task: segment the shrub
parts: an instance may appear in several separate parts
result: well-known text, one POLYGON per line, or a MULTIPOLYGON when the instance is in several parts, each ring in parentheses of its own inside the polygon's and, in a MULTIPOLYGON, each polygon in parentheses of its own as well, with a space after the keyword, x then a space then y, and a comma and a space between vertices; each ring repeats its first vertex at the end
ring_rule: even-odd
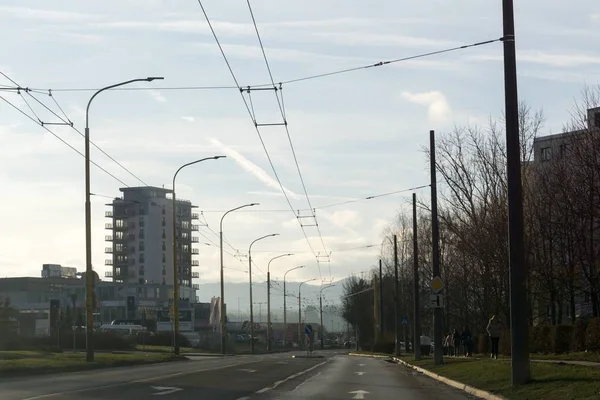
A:
POLYGON ((552 345, 551 344, 551 326, 547 324, 543 323, 538 325, 531 328, 530 333, 530 353, 547 353, 551 352, 552 345))
POLYGON ((490 340, 487 334, 485 333, 480 333, 477 338, 477 353, 482 354, 488 354, 490 350, 490 340))
POLYGON ((586 350, 595 352, 600 351, 600 318, 594 318, 590 320, 586 330, 586 350))
POLYGON ((504 330, 501 334, 499 342, 499 354, 505 355, 506 356, 510 356, 511 354, 511 331, 509 330, 504 330))
POLYGON ((573 335, 574 327, 570 325, 558 325, 552 327, 551 334, 551 351, 556 354, 560 354, 569 352, 571 346, 571 342, 573 335))
POLYGON ((383 339, 381 340, 377 340, 373 346, 372 349, 373 352, 381 353, 390 354, 394 353, 395 348, 395 344, 394 341, 391 341, 383 339))
POLYGON ((577 318, 574 325, 572 334, 570 350, 576 352, 581 352, 586 350, 586 335, 587 323, 585 319, 577 318))
MULTIPOLYGON (((172 346, 173 333, 169 332, 160 332, 152 336, 146 336, 144 339, 144 343, 147 345, 162 346, 172 346)), ((180 334, 179 337, 179 345, 182 347, 191 347, 191 344, 187 337, 180 334)), ((142 344, 142 338, 140 335, 137 339, 138 344, 142 344)))

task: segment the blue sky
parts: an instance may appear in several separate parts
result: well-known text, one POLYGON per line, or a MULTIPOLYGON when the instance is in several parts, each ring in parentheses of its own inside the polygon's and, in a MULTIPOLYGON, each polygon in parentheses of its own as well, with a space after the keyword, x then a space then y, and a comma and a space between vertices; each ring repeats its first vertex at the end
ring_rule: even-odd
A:
MULTIPOLYGON (((305 264, 295 278, 341 278, 367 269, 375 263, 379 249, 337 250, 382 243, 381 231, 407 203, 409 193, 316 210, 326 250, 313 227, 305 228, 315 252, 332 251, 330 264, 320 263, 320 270, 291 211, 259 212, 288 209, 238 92, 233 89, 184 91, 160 90, 161 86, 229 86, 233 83, 196 0, 4 1, 0 7, 0 70, 23 86, 40 89, 95 88, 129 79, 148 76, 165 76, 165 81, 141 85, 155 90, 104 92, 94 103, 91 116, 92 140, 148 184, 168 187, 178 165, 202 157, 226 153, 229 158, 189 168, 178 177, 178 195, 196 203, 211 228, 218 232, 219 212, 249 202, 262 203, 251 212, 232 214, 225 223, 226 239, 243 253, 256 237, 276 232, 282 235, 255 245, 254 260, 264 273, 270 257, 292 251, 297 255, 273 262, 273 276, 280 278, 285 268, 305 264)), ((503 108, 502 44, 494 44, 398 64, 285 85, 283 90, 289 130, 313 207, 424 185, 429 179, 421 147, 427 144, 430 128, 441 133, 468 123, 485 124, 489 116, 500 116, 503 108)), ((502 37, 501 1, 419 1, 292 1, 254 0, 252 6, 276 82, 502 37)), ((42 263, 57 263, 84 268, 84 159, 4 103, 0 101, 0 166, 2 238, 0 242, 0 276, 38 275, 42 263)), ((571 2, 530 0, 517 2, 516 15, 520 99, 546 111, 545 134, 559 131, 583 85, 600 83, 600 4, 594 0, 571 2)), ((204 5, 241 86, 270 82, 245 1, 205 0, 204 5)), ((260 131, 294 209, 308 208, 284 128, 271 126, 260 131)), ((103 276, 104 264, 106 198, 93 197, 93 265, 103 276)), ((83 131, 85 105, 91 92, 55 92, 54 97, 75 125, 83 131)), ((272 91, 252 93, 258 122, 278 122, 281 117, 272 91)), ((199 283, 218 280, 218 249, 214 246, 201 246, 199 283)), ((92 168, 92 193, 117 196, 122 185, 96 168, 92 168)), ((141 183, 93 148, 92 159, 132 187, 141 183)), ((245 264, 227 255, 227 280, 246 281, 245 264)), ((83 139, 69 127, 51 126, 52 131, 83 152, 83 139)), ((55 122, 56 118, 29 99, 29 103, 44 122, 55 122)), ((28 112, 27 105, 18 94, 1 92, 2 96, 28 112)), ((58 111, 50 96, 37 94, 38 99, 58 111)), ((201 227, 206 236, 217 243, 216 235, 201 227)), ((265 279, 260 270, 254 280, 265 279)), ((12 84, 0 77, 0 85, 12 84)))

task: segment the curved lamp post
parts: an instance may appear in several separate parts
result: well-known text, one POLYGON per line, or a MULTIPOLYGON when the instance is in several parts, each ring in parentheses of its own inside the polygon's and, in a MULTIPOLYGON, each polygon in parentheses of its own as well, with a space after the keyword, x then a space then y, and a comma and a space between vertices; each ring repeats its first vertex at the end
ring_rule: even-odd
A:
POLYGON ((283 254, 272 258, 268 263, 267 274, 267 351, 271 351, 271 323, 270 302, 270 286, 271 288, 270 279, 270 263, 276 259, 288 256, 292 256, 292 253, 286 253, 288 254, 283 254))
POLYGON ((231 209, 224 213, 220 220, 219 244, 220 250, 220 289, 221 295, 219 311, 220 315, 221 339, 221 353, 224 355, 226 352, 226 321, 224 309, 225 300, 224 297, 224 275, 223 252, 223 218, 230 213, 243 208, 248 207, 259 205, 259 203, 250 203, 231 209))
POLYGON ((323 290, 336 286, 335 284, 330 284, 325 286, 320 289, 319 297, 320 313, 320 328, 321 336, 320 334, 321 344, 321 348, 323 351, 324 347, 324 333, 323 320, 322 299, 322 294, 323 290))
POLYGON ((299 287, 298 298, 298 310, 299 314, 298 319, 298 333, 299 341, 302 336, 301 333, 301 314, 302 316, 301 309, 301 288, 303 284, 312 281, 316 280, 316 278, 312 278, 304 281, 300 283, 299 287))
POLYGON ((286 300, 287 296, 286 291, 286 276, 288 273, 297 269, 303 268, 306 266, 297 266, 286 271, 284 275, 283 284, 284 284, 283 288, 284 302, 283 309, 284 307, 284 340, 283 338, 284 349, 287 348, 287 316, 286 311, 287 313, 286 300))
POLYGON ((178 168, 173 177, 172 186, 172 223, 173 269, 173 333, 174 355, 180 355, 179 334, 179 276, 177 262, 177 232, 176 227, 177 223, 176 212, 176 189, 175 184, 177 175, 183 168, 208 160, 216 160, 221 158, 225 158, 225 156, 214 156, 200 159, 187 163, 178 168))
POLYGON ((89 110, 92 102, 97 95, 104 91, 121 86, 136 82, 150 82, 165 79, 162 77, 149 77, 145 78, 134 79, 107 86, 96 91, 89 100, 86 109, 86 120, 84 136, 85 142, 85 206, 86 250, 86 352, 86 362, 94 362, 93 324, 93 303, 94 279, 92 271, 91 227, 90 174, 90 149, 89 110))
POLYGON ((277 234, 272 234, 266 235, 254 240, 250 245, 248 253, 249 255, 249 267, 248 271, 249 275, 250 310, 250 323, 251 345, 251 353, 254 353, 254 330, 253 307, 253 299, 252 276, 252 268, 251 249, 254 243, 263 239, 270 237, 278 236, 280 234, 276 233, 277 234))

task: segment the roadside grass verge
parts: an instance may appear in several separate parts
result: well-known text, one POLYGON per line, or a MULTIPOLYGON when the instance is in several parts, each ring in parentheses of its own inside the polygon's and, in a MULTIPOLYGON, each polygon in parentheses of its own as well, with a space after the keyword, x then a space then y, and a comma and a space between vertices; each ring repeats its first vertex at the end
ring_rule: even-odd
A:
POLYGON ((595 399, 600 398, 600 368, 562 364, 540 363, 531 363, 531 371, 532 381, 528 384, 515 388, 511 387, 510 374, 510 360, 506 359, 495 360, 491 359, 445 358, 444 365, 435 366, 432 358, 428 357, 416 362, 412 357, 400 357, 407 363, 421 367, 437 374, 473 387, 500 395, 512 400, 519 400, 542 399, 548 400, 577 399, 595 399))
POLYGON ((35 351, 0 351, 0 379, 8 377, 80 371, 103 368, 140 365, 158 363, 187 360, 183 357, 164 353, 141 353, 123 354, 95 353, 94 362, 89 363, 85 361, 85 353, 58 353, 35 351))

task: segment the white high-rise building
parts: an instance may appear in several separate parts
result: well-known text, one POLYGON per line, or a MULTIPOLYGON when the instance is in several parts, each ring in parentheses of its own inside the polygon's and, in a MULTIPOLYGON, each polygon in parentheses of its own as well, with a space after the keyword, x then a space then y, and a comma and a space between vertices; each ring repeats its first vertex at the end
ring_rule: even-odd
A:
MULTIPOLYGON (((119 189, 123 194, 123 198, 115 198, 110 205, 112 210, 106 212, 106 217, 111 218, 112 222, 106 224, 106 229, 111 230, 112 234, 106 236, 106 241, 112 242, 112 246, 105 249, 106 253, 112 254, 112 258, 106 260, 106 265, 112 266, 112 271, 106 272, 105 276, 112 278, 114 282, 141 283, 154 283, 172 285, 174 280, 173 267, 173 244, 172 199, 167 197, 173 190, 154 187, 132 187, 119 189)), ((192 267, 197 266, 199 262, 191 258, 199 252, 191 246, 199 239, 191 233, 199 230, 197 225, 192 224, 193 219, 198 219, 198 214, 191 211, 196 207, 186 200, 177 200, 176 210, 177 262, 181 287, 198 288, 192 282, 192 278, 198 278, 198 273, 192 273, 192 267)))

